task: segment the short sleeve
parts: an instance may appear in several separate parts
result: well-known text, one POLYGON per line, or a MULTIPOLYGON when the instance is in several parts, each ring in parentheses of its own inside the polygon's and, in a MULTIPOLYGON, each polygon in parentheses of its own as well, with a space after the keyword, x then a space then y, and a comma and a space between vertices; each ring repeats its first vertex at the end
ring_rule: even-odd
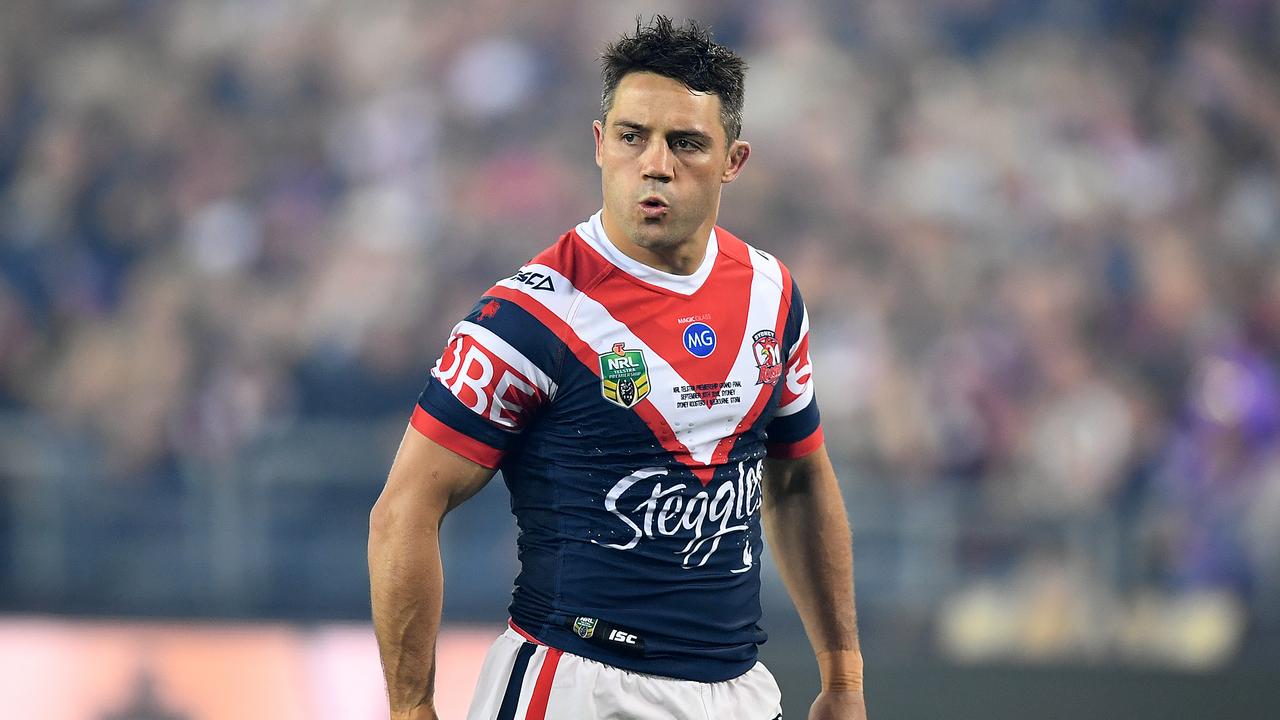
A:
POLYGON ((791 299, 785 334, 787 352, 778 407, 766 428, 768 456, 778 458, 795 458, 802 457, 817 449, 824 441, 813 381, 813 372, 809 349, 809 317, 797 285, 793 282, 791 286, 791 299))
POLYGON ((559 361, 553 352, 556 344, 541 335, 551 332, 516 304, 497 298, 484 297, 464 320, 455 325, 444 350, 433 369, 411 417, 411 425, 423 435, 458 454, 484 466, 494 468, 545 404, 554 398, 557 386, 554 379, 559 361))

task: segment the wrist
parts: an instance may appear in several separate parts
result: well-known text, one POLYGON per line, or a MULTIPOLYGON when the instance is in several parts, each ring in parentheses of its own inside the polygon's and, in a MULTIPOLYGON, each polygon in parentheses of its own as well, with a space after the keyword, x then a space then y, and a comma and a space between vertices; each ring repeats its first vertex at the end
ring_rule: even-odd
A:
POLYGON ((430 703, 406 709, 393 709, 391 712, 391 720, 434 720, 436 716, 433 705, 430 703))
POLYGON ((816 654, 820 673, 822 690, 840 692, 845 691, 860 692, 863 688, 863 660, 859 649, 841 650, 823 650, 816 654))

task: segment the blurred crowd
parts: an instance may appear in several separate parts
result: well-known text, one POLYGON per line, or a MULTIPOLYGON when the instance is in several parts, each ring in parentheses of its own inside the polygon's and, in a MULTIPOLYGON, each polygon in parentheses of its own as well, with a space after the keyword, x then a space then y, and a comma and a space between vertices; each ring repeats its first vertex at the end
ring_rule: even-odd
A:
POLYGON ((233 456, 268 428, 312 418, 406 418, 450 327, 483 291, 599 206, 598 172, 591 159, 590 121, 599 113, 598 52, 645 11, 700 18, 750 62, 743 136, 754 145, 746 174, 726 189, 720 223, 754 244, 779 253, 799 279, 813 318, 817 378, 829 445, 848 485, 877 482, 911 495, 959 485, 996 518, 1119 517, 1140 585, 1172 593, 1206 588, 1245 604, 1256 618, 1280 619, 1280 244, 1280 8, 1266 0, 911 0, 795 2, 690 0, 638 7, 592 2, 257 0, 6 0, 0 11, 0 413, 38 415, 77 437, 108 483, 165 489, 190 457, 212 462, 233 456))

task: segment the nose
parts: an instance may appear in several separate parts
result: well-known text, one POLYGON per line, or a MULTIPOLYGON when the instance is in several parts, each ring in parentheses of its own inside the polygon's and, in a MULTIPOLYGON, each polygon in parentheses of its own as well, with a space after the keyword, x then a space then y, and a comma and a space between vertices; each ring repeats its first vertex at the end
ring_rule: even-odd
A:
POLYGON ((644 177, 665 182, 671 180, 673 176, 673 157, 670 149, 665 142, 650 142, 642 158, 642 164, 644 177))

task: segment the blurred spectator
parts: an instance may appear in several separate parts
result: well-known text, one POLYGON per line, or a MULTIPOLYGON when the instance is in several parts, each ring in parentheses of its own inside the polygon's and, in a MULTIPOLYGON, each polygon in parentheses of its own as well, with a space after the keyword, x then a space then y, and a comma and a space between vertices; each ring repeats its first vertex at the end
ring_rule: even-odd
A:
MULTIPOLYGON (((829 446, 848 474, 917 497, 960 486, 997 514, 1060 520, 1118 513, 1151 591, 1225 591, 1272 621, 1280 594, 1280 370, 1280 11, 1267 2, 1050 2, 967 0, 809 4, 700 0, 673 4, 676 13, 702 16, 751 60, 744 138, 755 142, 750 170, 726 192, 723 224, 792 263, 811 310, 829 446)), ((599 204, 587 119, 598 110, 594 55, 632 16, 604 4, 564 0, 536 9, 493 2, 379 3, 376 9, 327 0, 16 2, 0 8, 0 412, 49 419, 102 461, 96 483, 166 487, 182 484, 184 462, 229 462, 278 425, 314 418, 403 420, 454 322, 482 291, 599 204)), ((1102 570, 1050 569, 1032 551, 1012 584, 1054 598, 1073 574, 1115 581, 1102 570)))

